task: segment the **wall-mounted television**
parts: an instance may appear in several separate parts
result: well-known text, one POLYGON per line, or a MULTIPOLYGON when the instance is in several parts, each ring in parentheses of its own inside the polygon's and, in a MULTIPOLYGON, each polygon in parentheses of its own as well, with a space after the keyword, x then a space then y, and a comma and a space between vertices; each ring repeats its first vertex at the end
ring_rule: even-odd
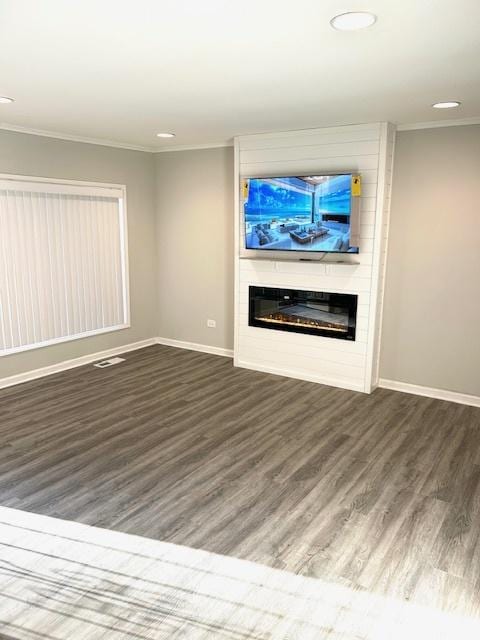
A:
POLYGON ((322 175, 244 178, 241 183, 243 225, 242 234, 242 253, 251 254, 256 251, 301 252, 312 255, 328 253, 358 253, 360 176, 350 173, 343 173, 334 175, 322 175))

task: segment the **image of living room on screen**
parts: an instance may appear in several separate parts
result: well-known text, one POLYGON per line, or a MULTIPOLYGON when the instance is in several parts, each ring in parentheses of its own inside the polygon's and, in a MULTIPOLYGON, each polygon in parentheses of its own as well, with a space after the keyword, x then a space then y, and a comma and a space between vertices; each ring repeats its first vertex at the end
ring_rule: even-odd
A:
POLYGON ((351 183, 352 176, 348 174, 343 175, 266 178, 250 178, 244 182, 245 247, 249 249, 296 250, 300 251, 339 252, 355 251, 350 245, 351 183))

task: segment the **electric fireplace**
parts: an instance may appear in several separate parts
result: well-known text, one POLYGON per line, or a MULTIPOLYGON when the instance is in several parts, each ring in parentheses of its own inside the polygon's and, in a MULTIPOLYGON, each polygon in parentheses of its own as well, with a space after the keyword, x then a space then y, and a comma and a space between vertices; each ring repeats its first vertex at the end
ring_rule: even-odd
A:
POLYGON ((316 335, 338 339, 355 340, 355 336, 357 305, 357 295, 346 294, 250 286, 249 291, 249 325, 268 329, 302 333, 316 335))

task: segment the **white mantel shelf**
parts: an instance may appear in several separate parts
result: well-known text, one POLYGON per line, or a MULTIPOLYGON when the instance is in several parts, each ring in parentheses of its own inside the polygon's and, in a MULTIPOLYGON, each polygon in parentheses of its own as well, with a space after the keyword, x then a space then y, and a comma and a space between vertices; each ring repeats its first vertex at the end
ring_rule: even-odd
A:
POLYGON ((250 260, 274 262, 300 263, 319 264, 330 264, 350 266, 353 265, 359 265, 361 261, 355 260, 357 261, 336 260, 316 259, 302 259, 300 258, 296 259, 280 258, 264 257, 260 257, 250 258, 246 256, 239 256, 239 260, 250 260))
POLYGON ((387 122, 243 136, 235 138, 235 328, 234 365, 369 393, 378 385, 378 367, 388 231, 390 197, 395 127, 387 122), (302 175, 341 172, 359 172, 362 178, 360 252, 351 257, 338 260, 328 257, 315 260, 291 260, 268 257, 252 258, 240 255, 240 181, 242 177, 277 175, 302 175), (358 300, 356 341, 347 341, 296 333, 269 330, 248 325, 248 285, 357 294, 358 300))

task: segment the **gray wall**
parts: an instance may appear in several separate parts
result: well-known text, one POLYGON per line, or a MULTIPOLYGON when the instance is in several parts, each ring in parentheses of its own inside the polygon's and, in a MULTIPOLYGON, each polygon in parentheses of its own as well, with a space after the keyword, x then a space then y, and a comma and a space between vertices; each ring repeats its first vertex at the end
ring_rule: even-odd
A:
POLYGON ((396 144, 385 300, 380 374, 383 378, 480 396, 480 215, 480 125, 472 125, 399 132, 396 144))
MULTIPOLYGON (((233 149, 226 148, 151 154, 0 131, 0 173, 9 173, 127 184, 132 328, 4 357, 0 360, 0 378, 157 335, 168 338, 231 349, 233 345, 233 149), (208 317, 217 321, 217 329, 206 328, 208 317)), ((382 378, 472 394, 480 395, 480 340, 477 333, 480 321, 480 125, 398 132, 396 145, 380 373, 382 378)))
POLYGON ((233 148, 217 148, 213 149, 159 153, 156 157, 157 197, 159 316, 157 336, 229 349, 233 348, 233 148), (214 319, 217 324, 216 329, 207 328, 207 319, 214 319))
POLYGON ((156 333, 155 310, 156 271, 155 213, 155 160, 152 154, 81 143, 65 141, 7 131, 0 131, 0 173, 5 173, 126 184, 127 188, 128 238, 129 248, 131 319, 131 328, 2 357, 0 361, 0 378, 54 364, 69 359, 153 337, 156 333))

